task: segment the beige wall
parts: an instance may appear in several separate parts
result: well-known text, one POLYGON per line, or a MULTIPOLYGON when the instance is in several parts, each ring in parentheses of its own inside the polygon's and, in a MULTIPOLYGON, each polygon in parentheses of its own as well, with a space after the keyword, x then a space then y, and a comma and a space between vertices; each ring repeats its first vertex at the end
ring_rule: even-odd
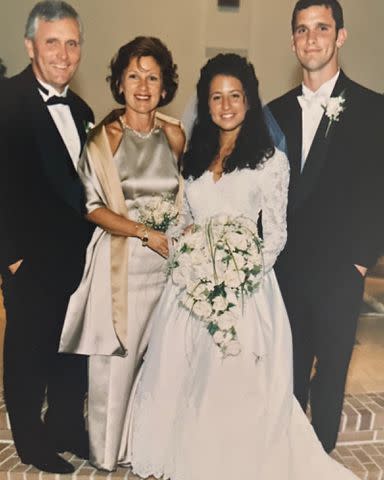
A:
MULTIPOLYGON (((122 44, 140 34, 157 36, 164 40, 173 53, 179 67, 180 87, 177 97, 167 109, 168 113, 179 116, 192 93, 198 76, 199 69, 206 59, 207 48, 237 49, 247 51, 250 59, 254 64, 261 83, 261 91, 265 102, 291 88, 298 81, 300 73, 290 47, 290 16, 295 0, 241 0, 240 11, 218 11, 215 0, 70 0, 73 6, 78 10, 84 21, 86 41, 83 50, 83 60, 72 86, 90 103, 99 119, 110 109, 113 104, 105 79, 110 58, 122 44)), ((342 0, 349 37, 342 51, 342 65, 351 77, 373 89, 384 92, 384 71, 382 29, 384 22, 384 0, 342 0)), ((8 67, 8 74, 12 75, 22 69, 28 60, 23 47, 23 32, 25 20, 36 0, 1 0, 0 56, 8 67)))

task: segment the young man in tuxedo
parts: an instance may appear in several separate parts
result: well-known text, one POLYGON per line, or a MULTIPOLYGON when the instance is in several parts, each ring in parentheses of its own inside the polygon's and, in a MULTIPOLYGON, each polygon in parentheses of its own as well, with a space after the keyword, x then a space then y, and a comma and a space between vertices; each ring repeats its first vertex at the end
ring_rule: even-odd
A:
POLYGON ((23 71, 0 85, 0 269, 3 280, 2 286, 7 317, 4 348, 4 394, 16 448, 23 463, 32 464, 41 470, 57 473, 71 473, 74 467, 56 452, 70 451, 81 457, 88 456, 88 439, 85 428, 83 411, 86 388, 86 362, 84 358, 57 354, 58 344, 69 297, 76 287, 81 277, 86 246, 91 233, 91 227, 83 218, 83 188, 76 172, 76 164, 86 137, 86 125, 94 120, 92 112, 86 103, 67 87, 79 64, 81 52, 81 24, 78 14, 70 5, 61 1, 48 0, 37 3, 26 20, 25 45, 32 63, 23 71), (42 422, 41 415, 45 394, 47 395, 48 409, 42 422))
POLYGON ((292 19, 292 47, 302 67, 303 81, 301 85, 270 103, 270 108, 286 137, 291 173, 287 216, 288 228, 287 244, 278 261, 276 270, 292 326, 294 359, 294 393, 305 411, 310 400, 313 426, 326 451, 330 452, 335 447, 342 408, 346 376, 354 343, 357 320, 363 292, 364 276, 368 268, 374 264, 384 244, 382 214, 384 205, 382 183, 384 172, 382 121, 384 117, 384 104, 381 96, 350 80, 339 67, 338 54, 347 37, 343 22, 343 12, 338 0, 299 0, 295 6, 292 19), (315 360, 315 372, 311 380, 311 371, 315 360))

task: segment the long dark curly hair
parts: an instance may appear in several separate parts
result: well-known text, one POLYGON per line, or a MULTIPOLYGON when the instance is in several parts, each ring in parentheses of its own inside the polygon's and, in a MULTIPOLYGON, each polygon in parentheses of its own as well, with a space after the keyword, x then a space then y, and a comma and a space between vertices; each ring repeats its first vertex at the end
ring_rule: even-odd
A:
POLYGON ((183 176, 197 178, 207 170, 219 150, 219 138, 220 128, 212 121, 208 106, 210 84, 213 78, 218 75, 232 76, 238 79, 242 84, 246 97, 248 108, 233 150, 226 160, 223 172, 228 173, 236 169, 249 168, 253 169, 274 154, 275 148, 268 132, 258 91, 258 81, 252 64, 243 57, 236 54, 219 54, 208 61, 206 65, 201 69, 200 78, 197 85, 197 116, 188 148, 183 160, 183 176))

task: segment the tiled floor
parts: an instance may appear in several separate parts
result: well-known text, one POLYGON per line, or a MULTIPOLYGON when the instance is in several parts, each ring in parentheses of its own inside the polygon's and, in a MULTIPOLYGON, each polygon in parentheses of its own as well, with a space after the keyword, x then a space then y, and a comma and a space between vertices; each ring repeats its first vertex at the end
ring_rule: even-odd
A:
POLYGON ((376 393, 352 395, 348 394, 345 398, 343 412, 340 424, 338 440, 339 444, 366 442, 374 443, 379 442, 384 442, 384 392, 382 393, 376 393))
POLYGON ((22 464, 15 453, 13 445, 0 445, 0 480, 55 480, 64 479, 68 480, 72 477, 73 480, 88 480, 92 479, 99 480, 104 479, 123 480, 138 480, 138 477, 130 473, 129 469, 119 469, 115 472, 111 473, 97 471, 85 461, 77 459, 69 454, 64 454, 64 458, 68 460, 76 467, 76 471, 72 476, 68 475, 57 475, 41 472, 34 467, 22 464))
MULTIPOLYGON (((0 444, 0 480, 56 480, 63 479, 70 480, 99 480, 103 479, 120 480, 139 480, 139 477, 135 476, 127 469, 120 468, 116 471, 111 473, 97 471, 85 461, 77 459, 69 454, 64 454, 64 457, 72 463, 77 468, 75 473, 71 476, 67 475, 55 475, 41 472, 31 466, 21 464, 12 444, 0 444)), ((333 452, 331 456, 351 470, 362 480, 383 480, 384 476, 383 472, 384 468, 384 442, 372 444, 356 444, 340 446, 333 452)))
POLYGON ((332 457, 354 472, 361 480, 383 480, 384 476, 383 472, 384 466, 384 441, 383 443, 354 445, 342 446, 338 447, 336 451, 332 453, 332 457))

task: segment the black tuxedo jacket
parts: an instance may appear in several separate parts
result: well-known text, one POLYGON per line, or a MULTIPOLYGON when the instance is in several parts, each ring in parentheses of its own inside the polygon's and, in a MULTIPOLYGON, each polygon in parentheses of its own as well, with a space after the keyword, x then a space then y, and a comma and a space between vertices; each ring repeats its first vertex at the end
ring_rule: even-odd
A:
MULTIPOLYGON (((37 274, 36 281, 64 285, 71 289, 76 285, 81 271, 85 248, 90 236, 91 226, 83 219, 83 188, 61 136, 37 88, 37 82, 30 65, 22 73, 0 84, 0 271, 5 271, 8 265, 21 258, 25 259, 20 269, 30 268, 37 274)), ((94 120, 93 113, 86 103, 72 91, 68 90, 69 105, 83 146, 86 139, 86 123, 94 120)))
POLYGON ((357 264, 369 267, 375 262, 380 252, 384 250, 384 223, 383 219, 384 199, 384 169, 383 138, 384 100, 382 96, 355 83, 341 72, 331 96, 343 95, 345 99, 344 108, 337 122, 333 122, 327 132, 329 120, 324 113, 302 172, 300 172, 302 144, 302 112, 296 96, 302 95, 301 85, 269 104, 271 111, 285 134, 291 171, 287 217, 288 227, 288 237, 287 244, 278 261, 277 268, 288 273, 298 269, 323 270, 327 272, 341 263, 357 264))

